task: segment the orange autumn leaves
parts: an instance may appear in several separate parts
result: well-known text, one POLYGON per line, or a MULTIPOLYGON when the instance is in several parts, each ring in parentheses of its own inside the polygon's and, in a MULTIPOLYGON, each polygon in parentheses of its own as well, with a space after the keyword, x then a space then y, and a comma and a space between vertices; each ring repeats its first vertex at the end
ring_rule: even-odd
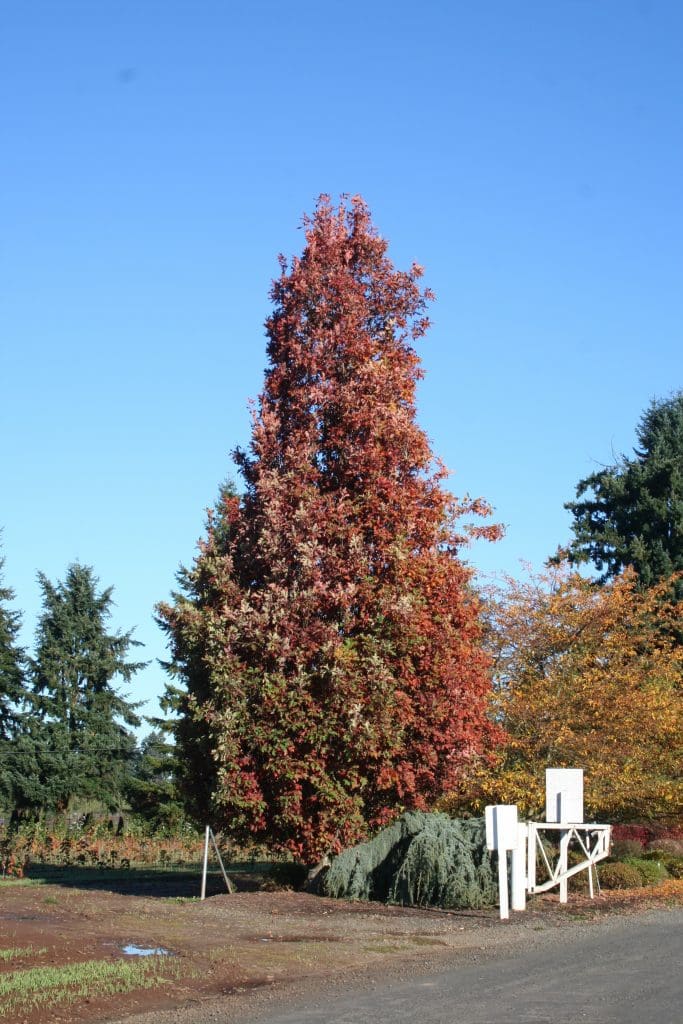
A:
POLYGON ((681 683, 683 676, 683 605, 670 602, 671 579, 642 592, 637 589, 636 576, 629 570, 606 586, 599 586, 564 568, 523 582, 508 579, 504 590, 490 595, 488 645, 494 658, 493 718, 504 724, 508 735, 493 768, 480 766, 446 802, 451 810, 465 806, 478 811, 487 803, 516 802, 523 814, 538 817, 544 806, 544 767, 551 766, 585 768, 585 818, 613 821, 655 817, 674 818, 681 813, 681 762, 683 726, 681 683))
POLYGON ((183 786, 198 818, 226 830, 240 842, 261 841, 311 864, 367 835, 408 808, 424 809, 455 785, 472 759, 496 746, 499 730, 488 717, 489 661, 481 643, 480 604, 472 588, 473 571, 459 556, 467 537, 497 538, 501 529, 480 520, 491 512, 484 500, 457 499, 444 488, 446 474, 417 421, 416 386, 422 372, 414 346, 427 331, 430 290, 420 288, 420 268, 395 269, 361 199, 343 200, 338 207, 322 196, 313 217, 305 219, 305 250, 288 265, 284 260, 272 290, 273 310, 266 324, 269 363, 254 415, 250 448, 234 453, 245 487, 243 496, 224 493, 193 566, 180 577, 184 593, 158 611, 171 643, 174 672, 186 685, 176 737, 185 768, 183 786))

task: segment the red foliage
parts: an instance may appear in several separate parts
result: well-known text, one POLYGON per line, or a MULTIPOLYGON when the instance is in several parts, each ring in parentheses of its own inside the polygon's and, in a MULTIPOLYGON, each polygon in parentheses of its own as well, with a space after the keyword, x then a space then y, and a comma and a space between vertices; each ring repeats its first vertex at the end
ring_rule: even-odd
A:
POLYGON ((484 501, 456 500, 441 485, 447 471, 432 456, 427 437, 415 422, 415 385, 422 372, 412 343, 427 331, 426 302, 432 295, 418 286, 421 267, 395 271, 359 197, 337 209, 323 196, 312 219, 306 219, 306 248, 288 269, 284 258, 273 288, 274 312, 267 321, 269 368, 254 421, 250 451, 235 456, 247 486, 242 500, 228 493, 209 520, 208 535, 193 568, 183 575, 186 596, 159 610, 171 639, 176 667, 188 682, 187 715, 178 733, 193 788, 213 788, 212 820, 242 839, 255 838, 289 850, 309 862, 360 837, 368 827, 380 825, 404 808, 423 808, 456 783, 463 765, 494 742, 497 731, 487 718, 488 662, 480 646, 479 605, 469 586, 472 571, 459 560, 458 550, 468 536, 498 537, 497 526, 458 526, 463 516, 486 516, 490 511, 484 501))
POLYGON ((631 840, 640 843, 644 848, 654 840, 665 839, 683 839, 683 827, 665 826, 654 824, 645 825, 641 824, 617 824, 612 827, 612 839, 616 841, 631 840))
POLYGON ((19 858, 13 853, 0 849, 0 877, 17 878, 22 878, 24 877, 28 862, 19 858))

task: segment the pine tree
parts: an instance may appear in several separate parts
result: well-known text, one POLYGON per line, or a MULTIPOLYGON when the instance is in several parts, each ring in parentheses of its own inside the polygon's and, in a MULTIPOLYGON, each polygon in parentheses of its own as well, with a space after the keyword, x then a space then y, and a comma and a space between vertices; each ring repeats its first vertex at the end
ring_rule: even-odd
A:
POLYGON ((496 731, 485 715, 488 663, 481 649, 478 602, 470 586, 472 572, 457 554, 468 535, 498 536, 495 526, 457 527, 461 516, 489 514, 484 501, 455 500, 443 487, 445 469, 433 458, 426 435, 416 423, 415 388, 421 372, 413 343, 427 331, 426 302, 433 297, 417 285, 422 269, 395 270, 360 198, 335 207, 322 196, 314 216, 305 220, 306 247, 289 269, 283 257, 272 291, 274 309, 266 324, 269 363, 254 423, 250 450, 234 453, 247 489, 242 498, 226 490, 212 515, 194 567, 179 574, 183 592, 158 610, 171 643, 174 671, 188 686, 177 741, 187 764, 185 786, 195 811, 244 841, 251 837, 291 851, 310 864, 409 808, 424 808, 453 783, 465 763, 495 740, 496 731))
POLYGON ((178 763, 174 744, 169 742, 167 725, 156 720, 148 720, 157 722, 157 726, 144 739, 135 758, 126 788, 126 796, 132 811, 141 816, 152 829, 174 831, 184 819, 184 811, 177 785, 178 763))
MULTIPOLYGON (((19 710, 24 698, 24 686, 25 654, 18 641, 21 621, 21 614, 7 606, 14 598, 14 592, 9 588, 0 585, 0 741, 9 740, 15 736, 19 726, 19 710)), ((0 582, 4 567, 4 558, 0 558, 0 582)))
MULTIPOLYGON (((567 552, 572 562, 592 561, 601 574, 603 582, 618 575, 629 564, 636 570, 640 587, 647 588, 683 568, 683 390, 665 401, 653 401, 642 417, 637 430, 638 444, 631 459, 623 455, 617 463, 581 480, 577 486, 577 500, 564 506, 572 512, 574 538, 567 552)), ((683 599, 683 587, 679 584, 676 596, 683 599)))
POLYGON ((43 612, 38 624, 35 657, 32 668, 35 699, 42 727, 36 742, 41 763, 45 765, 46 801, 61 810, 76 799, 99 801, 113 809, 119 806, 135 747, 134 737, 127 727, 141 724, 135 710, 140 705, 132 703, 115 688, 118 678, 128 684, 145 663, 126 661, 130 647, 142 646, 132 638, 132 632, 107 632, 107 620, 111 613, 113 587, 97 593, 98 581, 90 567, 74 564, 68 568, 65 580, 53 585, 42 572, 38 577, 43 593, 43 612))
MULTIPOLYGON (((14 598, 14 592, 9 588, 0 585, 0 806, 7 810, 14 806, 20 774, 18 770, 15 752, 17 740, 22 731, 23 714, 22 709, 25 697, 25 675, 26 663, 25 654, 18 641, 21 618, 20 613, 7 606, 14 598)), ((0 581, 5 560, 0 557, 0 581)), ((26 769, 26 764, 22 763, 22 768, 26 769)))

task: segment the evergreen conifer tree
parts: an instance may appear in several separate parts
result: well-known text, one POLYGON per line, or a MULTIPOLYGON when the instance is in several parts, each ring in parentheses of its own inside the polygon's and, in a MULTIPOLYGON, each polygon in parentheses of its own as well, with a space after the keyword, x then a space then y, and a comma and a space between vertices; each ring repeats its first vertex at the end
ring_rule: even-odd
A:
MULTIPOLYGON (((641 418, 637 431, 638 445, 632 458, 622 456, 617 463, 588 476, 577 484, 577 500, 564 506, 572 512, 574 538, 567 553, 572 563, 592 561, 601 574, 603 582, 618 575, 630 564, 635 570, 642 589, 683 569, 683 390, 668 399, 652 402, 641 418)), ((683 598, 683 586, 679 583, 676 597, 683 598)))
POLYGON ((174 830, 185 819, 184 810, 177 784, 178 765, 175 746, 168 738, 169 726, 159 720, 149 719, 158 726, 144 738, 136 755, 129 780, 126 786, 126 796, 132 811, 142 816, 154 830, 174 830))
POLYGON ((0 741, 5 741, 13 738, 18 730, 20 719, 20 707, 23 702, 25 690, 24 674, 26 665, 25 654, 18 641, 21 621, 21 614, 8 606, 14 598, 14 592, 9 588, 1 585, 4 566, 4 558, 0 558, 0 741))
POLYGON ((463 514, 489 514, 485 502, 454 499, 443 487, 445 470, 432 456, 427 438, 415 421, 415 385, 421 373, 413 344, 427 330, 426 302, 433 296, 419 287, 420 267, 396 271, 361 199, 335 206, 323 196, 313 217, 305 220, 306 246, 289 268, 284 258, 272 291, 274 310, 267 323, 269 366, 254 419, 251 449, 235 456, 247 488, 242 499, 225 490, 193 567, 181 573, 182 593, 158 611, 171 643, 174 674, 188 686, 176 735, 185 764, 185 788, 196 815, 242 839, 256 838, 313 863, 408 808, 423 808, 455 783, 464 764, 495 741, 496 729, 487 719, 488 663, 480 645, 479 604, 470 586, 471 572, 458 556, 467 534, 498 536, 494 526, 457 527, 463 514))
MULTIPOLYGON (((9 606, 15 595, 9 587, 0 586, 0 805, 7 811, 16 803, 17 785, 22 773, 19 768, 25 771, 28 765, 23 761, 19 767, 15 755, 17 742, 22 730, 24 716, 22 710, 25 697, 25 679, 26 661, 25 654, 18 641, 21 619, 20 613, 9 606)), ((4 565, 4 558, 0 558, 0 584, 4 565)))
POLYGON ((97 593, 98 581, 91 568, 77 563, 69 566, 64 582, 52 583, 41 572, 39 580, 43 593, 43 612, 38 624, 35 655, 32 670, 36 706, 41 720, 41 733, 38 739, 39 755, 45 768, 46 802, 61 810, 77 799, 98 801, 113 809, 119 806, 135 748, 135 739, 128 727, 140 725, 136 710, 139 704, 132 703, 115 687, 118 679, 128 684, 145 663, 127 661, 129 648, 142 645, 132 639, 132 631, 111 633, 107 629, 107 620, 111 613, 113 587, 97 593))

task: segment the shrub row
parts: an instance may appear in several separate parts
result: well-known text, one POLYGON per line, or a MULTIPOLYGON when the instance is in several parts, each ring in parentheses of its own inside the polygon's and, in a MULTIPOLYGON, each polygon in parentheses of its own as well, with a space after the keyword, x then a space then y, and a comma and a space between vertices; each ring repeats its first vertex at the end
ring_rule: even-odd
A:
POLYGON ((639 843, 641 849, 668 840, 683 842, 683 827, 677 826, 662 826, 654 824, 615 824, 612 829, 612 841, 616 842, 628 840, 639 843))
POLYGON ((599 866, 599 877, 601 885, 606 889, 627 889, 657 885, 669 878, 683 878, 683 858, 672 855, 664 855, 657 857, 653 854, 639 857, 627 856, 622 860, 607 862, 599 866))
POLYGON ((196 834, 179 838, 139 838, 132 836, 115 836, 101 837, 85 834, 76 837, 24 832, 7 835, 0 839, 0 872, 6 874, 15 873, 18 866, 25 870, 27 864, 33 863, 57 866, 70 866, 75 865, 104 868, 121 867, 125 868, 133 865, 179 865, 197 863, 202 857, 202 838, 196 834))

